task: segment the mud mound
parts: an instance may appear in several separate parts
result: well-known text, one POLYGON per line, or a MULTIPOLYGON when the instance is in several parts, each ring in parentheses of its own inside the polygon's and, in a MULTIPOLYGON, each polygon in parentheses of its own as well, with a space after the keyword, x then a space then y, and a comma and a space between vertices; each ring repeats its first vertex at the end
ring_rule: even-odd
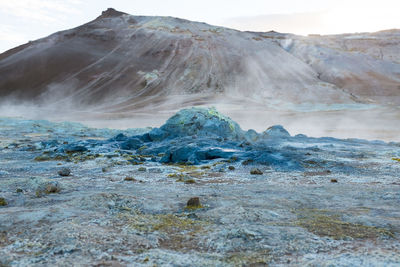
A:
POLYGON ((235 140, 243 137, 244 132, 236 122, 218 112, 215 108, 209 108, 207 109, 194 107, 196 108, 185 109, 181 110, 169 119, 168 119, 166 123, 158 129, 151 130, 150 135, 152 140, 160 140, 160 138, 171 138, 187 136, 198 136, 202 137, 209 136, 215 136, 232 140, 235 140))

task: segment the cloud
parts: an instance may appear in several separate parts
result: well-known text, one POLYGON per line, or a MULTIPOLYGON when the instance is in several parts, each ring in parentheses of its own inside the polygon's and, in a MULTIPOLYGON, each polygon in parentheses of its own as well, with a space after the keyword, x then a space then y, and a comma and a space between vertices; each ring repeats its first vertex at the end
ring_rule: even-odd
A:
POLYGON ((280 32, 286 32, 304 35, 315 33, 322 34, 334 34, 358 32, 370 32, 394 28, 400 28, 400 21, 398 18, 398 11, 400 4, 398 0, 363 1, 361 0, 348 1, 344 0, 324 1, 318 9, 305 12, 274 14, 265 14, 242 17, 233 17, 223 20, 221 25, 234 28, 241 30, 260 31, 265 31, 274 30, 280 32))
POLYGON ((30 40, 34 40, 50 34, 58 30, 67 28, 71 19, 82 14, 82 8, 78 8, 84 3, 80 0, 61 1, 59 0, 20 0, 16 1, 0 0, 0 53, 6 50, 26 42, 30 40))
POLYGON ((273 30, 280 32, 301 34, 305 35, 309 33, 318 32, 324 27, 324 19, 323 19, 327 12, 323 11, 319 12, 300 13, 288 14, 272 14, 255 16, 243 17, 239 17, 229 18, 222 22, 225 26, 241 30, 254 31, 259 31, 263 32, 273 30))
POLYGON ((15 42, 23 42, 25 39, 23 34, 20 34, 14 31, 12 27, 8 25, 0 25, 0 41, 15 42))
POLYGON ((60 19, 60 17, 55 15, 77 14, 81 11, 76 7, 82 2, 78 0, 70 1, 61 1, 55 0, 51 1, 47 0, 22 0, 14 1, 4 0, 0 0, 0 4, 2 8, 1 13, 11 16, 18 17, 18 18, 34 20, 44 22, 52 22, 56 21, 60 19))

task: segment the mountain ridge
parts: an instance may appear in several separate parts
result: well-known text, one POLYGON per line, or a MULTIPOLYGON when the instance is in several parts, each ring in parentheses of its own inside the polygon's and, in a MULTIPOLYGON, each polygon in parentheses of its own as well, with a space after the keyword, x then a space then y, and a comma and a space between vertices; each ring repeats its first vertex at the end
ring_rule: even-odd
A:
POLYGON ((57 103, 65 106, 87 108, 116 112, 153 107, 162 108, 174 96, 182 99, 179 104, 194 105, 206 102, 211 103, 222 97, 255 102, 265 105, 284 103, 364 103, 395 104, 400 103, 400 57, 395 53, 400 43, 399 31, 387 31, 364 34, 307 37, 273 32, 245 32, 172 17, 134 16, 109 8, 95 19, 83 25, 51 35, 9 50, 0 55, 0 75, 4 76, 0 84, 0 97, 17 101, 26 101, 44 105, 57 103), (369 50, 364 48, 372 42, 374 46, 369 50))

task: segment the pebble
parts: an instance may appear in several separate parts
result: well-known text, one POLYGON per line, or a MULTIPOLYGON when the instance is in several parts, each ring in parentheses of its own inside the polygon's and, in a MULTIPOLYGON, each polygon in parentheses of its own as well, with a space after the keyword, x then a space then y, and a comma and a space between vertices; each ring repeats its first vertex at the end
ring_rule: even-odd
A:
POLYGON ((131 177, 125 177, 125 179, 123 180, 128 181, 137 181, 135 178, 131 177))
POLYGON ((59 170, 58 173, 60 176, 69 176, 71 174, 71 170, 68 168, 63 168, 59 170))
POLYGON ((260 169, 256 168, 252 168, 254 169, 251 169, 250 174, 253 175, 262 175, 263 173, 260 169))
POLYGON ((0 206, 6 206, 7 204, 6 200, 4 199, 6 198, 0 197, 0 206))
POLYGON ((189 208, 192 208, 201 207, 201 205, 199 197, 193 197, 191 198, 187 201, 187 205, 185 205, 189 208))

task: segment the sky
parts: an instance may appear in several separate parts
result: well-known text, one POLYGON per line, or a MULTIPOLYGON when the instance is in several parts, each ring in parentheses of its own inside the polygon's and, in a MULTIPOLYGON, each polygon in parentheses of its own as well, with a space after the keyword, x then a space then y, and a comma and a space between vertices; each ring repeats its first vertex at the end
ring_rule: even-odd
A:
POLYGON ((362 32, 371 32, 388 29, 400 28, 400 21, 399 16, 400 0, 245 0, 198 0, 194 1, 188 0, 83 0, 0 0, 0 53, 19 45, 47 36, 55 32, 75 27, 94 19, 109 7, 134 15, 165 16, 173 16, 241 30, 256 31, 269 31, 288 32, 302 35, 315 34, 332 34, 362 32))

